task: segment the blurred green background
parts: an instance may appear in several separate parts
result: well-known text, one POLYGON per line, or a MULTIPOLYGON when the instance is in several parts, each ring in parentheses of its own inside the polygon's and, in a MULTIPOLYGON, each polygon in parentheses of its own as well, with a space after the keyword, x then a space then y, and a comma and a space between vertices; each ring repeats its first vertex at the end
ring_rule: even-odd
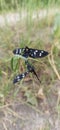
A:
POLYGON ((42 0, 44 1, 40 0, 9 0, 11 1, 7 0, 0 0, 0 10, 3 10, 1 11, 6 10, 11 10, 9 11, 14 10, 15 10, 19 8, 19 9, 22 8, 34 9, 39 8, 44 8, 47 7, 45 8, 56 6, 54 7, 58 7, 60 5, 60 1, 59 0, 55 1, 57 0, 42 0))

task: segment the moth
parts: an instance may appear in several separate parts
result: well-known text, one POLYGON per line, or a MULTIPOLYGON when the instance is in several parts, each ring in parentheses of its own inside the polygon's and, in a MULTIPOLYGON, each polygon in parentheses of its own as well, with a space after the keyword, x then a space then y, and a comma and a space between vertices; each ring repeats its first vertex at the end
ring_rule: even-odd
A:
MULTIPOLYGON (((30 48, 28 48, 27 46, 24 48, 18 48, 13 50, 13 52, 15 55, 19 55, 27 59, 28 57, 35 58, 42 58, 48 55, 49 53, 47 51, 41 50, 30 48)), ((35 71, 34 66, 31 65, 28 61, 29 60, 25 60, 25 63, 27 67, 27 71, 23 73, 18 75, 14 78, 13 83, 16 83, 21 80, 25 77, 26 77, 27 74, 32 73, 36 76, 40 83, 39 77, 38 79, 38 76, 35 71)))
POLYGON ((18 48, 13 50, 13 53, 16 55, 20 55, 26 58, 30 57, 33 58, 42 58, 48 55, 49 53, 47 51, 41 50, 30 48, 28 48, 27 46, 24 48, 18 48))
POLYGON ((20 81, 25 77, 26 77, 26 75, 30 73, 30 72, 34 74, 37 78, 39 81, 40 83, 40 81, 37 75, 33 66, 28 63, 30 62, 26 61, 25 63, 27 66, 27 71, 23 73, 16 76, 13 81, 14 84, 20 81))

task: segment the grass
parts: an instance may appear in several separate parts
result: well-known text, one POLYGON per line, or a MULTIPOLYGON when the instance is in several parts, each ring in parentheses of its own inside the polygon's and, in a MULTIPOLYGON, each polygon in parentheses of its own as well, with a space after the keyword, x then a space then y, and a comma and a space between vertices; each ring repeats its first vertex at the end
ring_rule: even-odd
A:
POLYGON ((44 8, 47 8, 55 6, 56 8, 56 6, 60 6, 60 1, 58 0, 57 1, 53 0, 44 0, 46 1, 38 0, 40 1, 35 0, 31 1, 33 0, 9 0, 11 1, 7 0, 0 0, 0 11, 4 11, 2 12, 9 11, 20 10, 25 9, 29 10, 33 11, 31 10, 36 10, 44 8))
MULTIPOLYGON (((12 57, 14 57, 12 53, 13 49, 17 47, 23 47, 28 46, 34 48, 43 49, 49 51, 51 53, 51 57, 44 58, 40 60, 35 60, 29 59, 29 62, 30 60, 32 64, 34 63, 35 68, 38 74, 40 75, 41 85, 46 86, 52 84, 57 78, 60 79, 60 75, 59 74, 60 69, 59 62, 60 64, 59 57, 59 52, 58 48, 59 44, 59 39, 58 35, 56 38, 55 33, 55 31, 54 30, 52 35, 50 32, 50 30, 53 23, 55 27, 55 20, 54 23, 51 20, 51 18, 48 18, 47 20, 45 19, 40 22, 38 19, 36 22, 31 20, 30 22, 24 21, 23 23, 19 23, 15 26, 2 28, 0 30, 0 35, 1 41, 0 46, 1 50, 1 54, 0 59, 1 57, 0 64, 0 83, 2 87, 0 87, 0 93, 3 95, 2 98, 3 99, 8 96, 11 98, 18 93, 19 91, 19 87, 17 87, 18 86, 21 84, 16 85, 17 89, 16 87, 16 90, 15 87, 12 82, 15 74, 16 76, 17 74, 22 72, 21 70, 22 68, 24 72, 25 70, 25 66, 23 60, 24 59, 15 59, 14 62, 13 69, 11 66, 12 60, 11 62, 12 57), (58 43, 58 45, 56 45, 55 39, 57 39, 58 43), (48 25, 49 20, 50 19, 50 23, 48 25), (52 46, 54 46, 53 50, 52 47, 52 46), (16 68, 16 64, 18 65, 16 68), (13 93, 17 93, 14 95, 13 93), (52 60, 53 57, 53 62, 52 60), (44 40, 43 38, 44 36, 44 40), (51 67, 52 65, 52 69, 51 67), (51 39, 53 40, 50 40, 51 39)), ((31 80, 34 82, 35 82, 35 76, 34 79, 31 80)), ((25 93, 24 86, 21 91, 23 90, 25 93)), ((29 86, 28 84, 27 88, 27 90, 29 86)), ((57 26, 58 30, 59 29, 58 27, 60 26, 57 26)), ((53 19, 54 21, 54 16, 53 19)), ((3 103, 6 101, 2 102, 3 103)), ((38 86, 40 86, 39 84, 38 86)))

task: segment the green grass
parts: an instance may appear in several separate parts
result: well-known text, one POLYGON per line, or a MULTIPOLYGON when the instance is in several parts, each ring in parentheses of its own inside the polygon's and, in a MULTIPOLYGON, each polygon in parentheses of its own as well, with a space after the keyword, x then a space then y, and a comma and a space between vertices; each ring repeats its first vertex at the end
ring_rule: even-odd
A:
POLYGON ((38 0, 39 1, 35 0, 9 0, 11 1, 7 0, 0 0, 0 11, 4 11, 4 12, 8 10, 10 11, 17 10, 25 9, 30 10, 36 10, 42 8, 47 8, 55 6, 59 6, 60 8, 60 1, 59 0, 55 1, 57 0, 44 0, 46 1, 38 0))

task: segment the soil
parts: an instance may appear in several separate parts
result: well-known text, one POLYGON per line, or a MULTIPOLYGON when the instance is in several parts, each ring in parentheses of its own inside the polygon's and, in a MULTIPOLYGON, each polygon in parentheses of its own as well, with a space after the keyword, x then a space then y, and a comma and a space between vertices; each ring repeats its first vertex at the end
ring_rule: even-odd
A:
POLYGON ((31 105, 25 102, 26 103, 19 101, 18 102, 18 97, 16 98, 17 100, 13 102, 11 102, 11 105, 3 107, 0 110, 0 130, 22 130, 20 129, 25 130, 46 130, 44 129, 49 130, 60 130, 60 117, 59 113, 57 109, 58 103, 57 105, 58 101, 57 103, 58 99, 58 95, 57 93, 60 87, 60 81, 57 80, 53 85, 51 88, 49 93, 44 100, 40 101, 42 100, 39 100, 38 105, 37 107, 31 105))

